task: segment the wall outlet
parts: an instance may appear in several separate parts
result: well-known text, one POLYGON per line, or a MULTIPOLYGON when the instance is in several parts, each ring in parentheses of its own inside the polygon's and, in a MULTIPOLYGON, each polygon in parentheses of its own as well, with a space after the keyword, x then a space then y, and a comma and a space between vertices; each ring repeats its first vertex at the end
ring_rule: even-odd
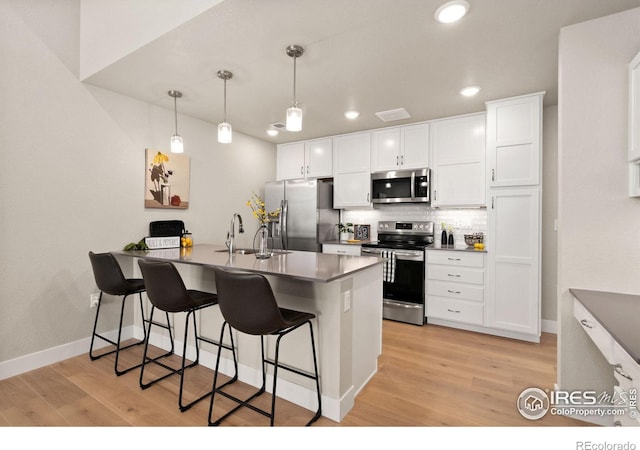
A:
POLYGON ((91 295, 90 293, 90 307, 93 308, 98 306, 100 294, 96 293, 92 293, 91 295))

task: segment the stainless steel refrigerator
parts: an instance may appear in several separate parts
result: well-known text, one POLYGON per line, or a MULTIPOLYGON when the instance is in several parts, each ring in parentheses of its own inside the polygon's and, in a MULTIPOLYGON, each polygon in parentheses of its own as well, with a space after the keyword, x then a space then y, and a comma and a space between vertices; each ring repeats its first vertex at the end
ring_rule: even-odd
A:
POLYGON ((281 208, 281 213, 279 219, 270 223, 270 234, 274 249, 294 250, 322 252, 322 242, 336 239, 336 225, 339 221, 339 210, 333 208, 333 180, 290 180, 289 181, 269 182, 265 184, 265 207, 268 212, 281 208))

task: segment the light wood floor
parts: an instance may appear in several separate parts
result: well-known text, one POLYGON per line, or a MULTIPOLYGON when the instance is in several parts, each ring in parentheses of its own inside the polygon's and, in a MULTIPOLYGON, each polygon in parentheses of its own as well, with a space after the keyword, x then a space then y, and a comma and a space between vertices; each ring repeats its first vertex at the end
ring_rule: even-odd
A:
MULTIPOLYGON (((530 387, 552 389, 556 378, 556 335, 543 334, 541 344, 535 344, 430 325, 420 327, 389 321, 383 321, 383 352, 379 360, 379 371, 357 397, 354 407, 341 424, 322 418, 313 426, 583 426, 585 422, 549 415, 538 421, 529 421, 520 416, 516 408, 516 400, 523 389, 530 387)), ((113 372, 113 358, 109 356, 93 362, 85 354, 5 380, 0 381, 0 426, 206 426, 209 403, 206 399, 182 414, 177 407, 178 376, 171 377, 143 391, 138 386, 138 370, 117 378, 113 372)), ((277 400, 276 426, 301 426, 312 416, 310 412, 283 400, 277 400)), ((188 373, 186 397, 192 396, 211 387, 212 370, 197 366, 188 373)), ((268 419, 244 408, 228 419, 223 425, 248 426, 267 426, 268 419)), ((222 399, 216 405, 216 411, 226 411, 231 403, 222 399)), ((256 405, 267 408, 271 395, 265 393, 256 405)), ((140 354, 137 348, 127 351, 132 362, 140 354)), ((240 384, 237 392, 249 392, 251 388, 240 384)))

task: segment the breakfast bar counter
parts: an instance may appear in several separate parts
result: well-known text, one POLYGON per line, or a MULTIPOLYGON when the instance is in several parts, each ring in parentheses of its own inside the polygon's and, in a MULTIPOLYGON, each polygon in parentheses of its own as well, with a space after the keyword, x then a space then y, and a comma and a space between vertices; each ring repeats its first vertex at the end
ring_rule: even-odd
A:
MULTIPOLYGON (((377 371, 377 360, 382 348, 382 260, 376 257, 349 256, 297 251, 277 252, 267 259, 258 259, 252 254, 235 253, 230 255, 224 246, 202 244, 189 248, 124 251, 113 251, 127 276, 142 277, 136 260, 143 258, 171 261, 175 264, 188 288, 216 292, 213 267, 223 267, 235 270, 261 273, 267 277, 280 306, 309 312, 316 315, 313 325, 316 331, 322 400, 322 416, 340 422, 353 406, 355 397, 377 371)), ((238 333, 234 337, 239 353, 239 380, 254 386, 261 385, 259 339, 238 333)), ((315 387, 310 380, 280 371, 277 395, 310 410, 316 410, 315 387)), ((296 330, 297 336, 283 340, 281 354, 282 361, 311 372, 313 365, 308 332, 296 330)), ((199 312, 199 328, 204 335, 217 339, 223 320, 218 307, 199 312)), ((212 369, 215 365, 216 347, 203 344, 201 351, 201 364, 212 369)), ((169 348, 168 336, 152 335, 150 343, 162 348, 169 348)), ((231 360, 226 358, 228 352, 223 352, 221 371, 228 375, 233 373, 231 360)), ((136 337, 142 337, 142 323, 134 323, 136 337)), ((176 329, 173 334, 179 339, 184 330, 176 329)), ((275 340, 267 344, 268 351, 273 352, 275 340)), ((178 329, 183 321, 175 319, 174 325, 178 329)), ((175 348, 183 348, 181 342, 175 348)))

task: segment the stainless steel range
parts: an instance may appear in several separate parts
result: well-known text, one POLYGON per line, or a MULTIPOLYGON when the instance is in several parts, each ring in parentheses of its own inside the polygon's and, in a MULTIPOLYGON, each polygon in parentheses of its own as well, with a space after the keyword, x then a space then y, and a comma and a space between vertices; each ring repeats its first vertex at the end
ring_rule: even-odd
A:
POLYGON ((380 221, 377 228, 378 236, 378 243, 362 243, 362 255, 375 255, 385 258, 383 284, 383 318, 422 326, 425 322, 425 248, 434 244, 434 229, 433 222, 425 221, 412 221, 408 222, 392 221, 380 221))

